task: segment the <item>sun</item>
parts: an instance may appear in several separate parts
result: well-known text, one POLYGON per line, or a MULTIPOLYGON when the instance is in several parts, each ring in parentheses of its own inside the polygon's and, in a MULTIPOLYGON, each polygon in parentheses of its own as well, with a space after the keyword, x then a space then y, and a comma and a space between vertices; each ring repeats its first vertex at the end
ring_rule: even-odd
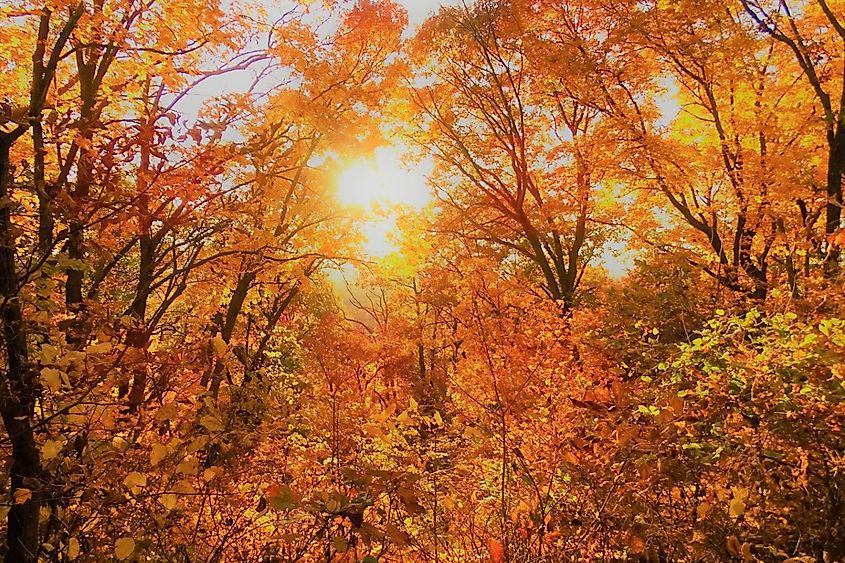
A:
POLYGON ((337 197, 343 205, 368 207, 383 198, 384 184, 381 176, 373 164, 368 162, 358 162, 348 167, 340 173, 337 180, 338 184, 337 197))
POLYGON ((358 210, 361 220, 358 227, 364 238, 362 249, 370 257, 381 258, 400 251, 398 241, 402 238, 396 224, 399 213, 420 212, 432 201, 432 193, 426 179, 434 165, 426 161, 420 164, 410 165, 404 156, 408 151, 402 147, 391 146, 377 149, 373 158, 353 161, 337 175, 337 201, 343 205, 358 210))
POLYGON ((429 167, 427 163, 415 166, 408 164, 403 155, 408 152, 401 147, 392 146, 377 149, 372 159, 355 161, 347 166, 337 177, 337 197, 339 202, 345 205, 371 209, 375 206, 402 206, 421 211, 430 201, 432 196, 426 178, 429 167))

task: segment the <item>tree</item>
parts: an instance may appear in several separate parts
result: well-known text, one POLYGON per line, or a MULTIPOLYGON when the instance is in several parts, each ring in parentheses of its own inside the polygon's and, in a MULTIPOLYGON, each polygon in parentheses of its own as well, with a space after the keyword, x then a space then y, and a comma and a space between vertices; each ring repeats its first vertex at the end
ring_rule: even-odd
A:
POLYGON ((525 260, 540 271, 542 291, 568 311, 576 303, 576 293, 591 252, 589 219, 594 209, 594 191, 602 173, 587 156, 599 138, 593 110, 562 94, 549 96, 526 68, 526 53, 517 29, 509 23, 505 3, 482 3, 473 9, 444 9, 416 39, 436 48, 417 63, 425 69, 424 85, 415 89, 414 100, 424 124, 418 142, 434 153, 442 164, 442 183, 437 187, 444 206, 455 218, 443 221, 452 234, 504 249, 508 260, 525 260))
POLYGON ((639 232, 634 220, 635 213, 648 214, 659 201, 649 194, 663 195, 678 218, 695 232, 696 244, 704 244, 706 257, 694 260, 727 288, 763 300, 771 284, 769 266, 773 254, 783 262, 792 288, 797 293, 795 245, 783 248, 775 243, 797 231, 798 241, 815 202, 803 191, 810 162, 805 155, 813 147, 804 130, 805 119, 796 106, 803 100, 792 84, 774 74, 782 54, 746 32, 738 15, 716 4, 692 13, 683 5, 619 4, 610 9, 589 2, 565 6, 554 3, 525 9, 534 43, 534 64, 569 94, 615 122, 616 139, 626 147, 611 165, 613 177, 642 195, 641 205, 632 208, 625 221, 633 232, 653 245, 668 244, 639 232), (666 83, 679 89, 674 101, 666 92, 666 83), (792 202, 791 198, 805 203, 801 217, 792 202), (672 114, 672 103, 680 104, 677 116, 672 114), (783 107, 795 107, 795 112, 779 111, 783 107))
POLYGON ((4 202, 0 211, 0 292, 2 296, 2 317, 5 346, 5 367, 0 385, 4 389, 0 407, 6 431, 12 443, 11 494, 14 503, 8 515, 7 542, 7 561, 16 562, 35 561, 39 546, 38 526, 41 490, 39 485, 40 473, 40 460, 32 426, 37 386, 34 368, 31 363, 28 348, 29 337, 24 321, 20 296, 22 278, 17 265, 18 243, 12 216, 14 182, 10 154, 13 145, 33 126, 37 151, 41 127, 42 113, 62 52, 83 13, 81 5, 71 11, 67 20, 63 22, 46 61, 48 39, 53 25, 52 10, 45 8, 39 16, 38 35, 32 58, 33 62, 29 101, 25 106, 7 104, 3 109, 10 114, 4 121, 0 135, 0 198, 4 202), (12 112, 18 114, 7 131, 12 112))
MULTIPOLYGON (((827 252, 825 258, 826 271, 829 275, 838 271, 840 254, 839 247, 833 239, 842 227, 841 222, 843 202, 842 189, 842 175, 845 168, 845 88, 837 82, 835 68, 844 64, 841 43, 845 38, 845 28, 835 6, 823 0, 800 6, 798 12, 803 15, 797 18, 795 7, 784 1, 769 4, 752 0, 742 0, 742 6, 761 31, 787 46, 792 53, 822 110, 823 124, 827 146, 827 168, 823 191, 826 197, 824 232, 827 252)), ((807 225, 816 223, 814 216, 805 212, 807 225)))

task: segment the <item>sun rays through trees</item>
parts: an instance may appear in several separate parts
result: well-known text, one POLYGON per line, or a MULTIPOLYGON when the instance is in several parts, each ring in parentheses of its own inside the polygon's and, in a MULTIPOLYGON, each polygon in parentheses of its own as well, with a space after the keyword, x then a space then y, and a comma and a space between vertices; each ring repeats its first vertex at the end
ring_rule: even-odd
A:
POLYGON ((309 563, 492 563, 761 561, 845 561, 845 292, 842 176, 845 163, 845 3, 835 0, 431 0, 199 0, 9 0, 0 7, 0 366, 0 523, 3 559, 10 563, 95 561, 309 563))

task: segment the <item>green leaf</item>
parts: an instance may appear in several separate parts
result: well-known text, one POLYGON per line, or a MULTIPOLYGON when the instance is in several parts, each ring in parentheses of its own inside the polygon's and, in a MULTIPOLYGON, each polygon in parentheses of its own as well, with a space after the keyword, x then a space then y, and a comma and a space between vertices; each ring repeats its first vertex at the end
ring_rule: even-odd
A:
POLYGON ((638 412, 649 415, 654 416, 658 416, 660 413, 660 409, 653 405, 645 406, 647 405, 638 405, 638 412))

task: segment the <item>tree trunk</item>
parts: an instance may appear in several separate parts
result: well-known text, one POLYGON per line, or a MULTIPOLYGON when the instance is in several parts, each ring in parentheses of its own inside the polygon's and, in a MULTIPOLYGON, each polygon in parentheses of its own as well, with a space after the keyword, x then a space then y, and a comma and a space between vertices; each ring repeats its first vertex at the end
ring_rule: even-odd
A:
MULTIPOLYGON (((238 318, 250 288, 257 275, 255 271, 242 274, 233 293, 229 303, 223 325, 216 327, 219 331, 224 342, 228 345, 230 341, 238 318)), ((211 372, 205 372, 203 379, 203 385, 210 383, 209 391, 210 395, 216 397, 219 391, 225 369, 224 363, 218 358, 214 364, 211 372)))
POLYGON ((27 339, 18 296, 18 278, 15 262, 15 242, 12 230, 10 193, 10 147, 16 138, 15 134, 1 133, 0 138, 0 245, 0 293, 3 299, 0 308, 6 356, 6 372, 0 375, 0 410, 12 447, 11 482, 12 505, 8 518, 6 563, 36 563, 39 545, 40 473, 39 451, 35 441, 32 425, 36 379, 28 358, 27 339), (31 490, 31 497, 24 502, 15 502, 16 493, 20 501, 24 493, 17 493, 25 489, 31 490))
POLYGON ((825 236, 828 250, 825 259, 825 265, 824 269, 825 275, 829 277, 835 275, 838 271, 840 254, 840 250, 832 244, 831 238, 840 227, 843 201, 842 190, 842 174, 845 167, 845 126, 841 122, 836 125, 836 129, 828 133, 829 150, 827 180, 827 199, 825 217, 825 236))
MULTIPOLYGON (((68 230, 68 256, 75 262, 67 269, 66 290, 66 304, 72 311, 77 312, 81 310, 83 302, 83 286, 84 274, 81 264, 85 257, 84 246, 85 224, 85 210, 92 180, 92 172, 93 164, 88 153, 88 149, 80 149, 77 167, 77 185, 73 195, 75 204, 68 230)), ((90 143, 92 136, 83 133, 83 138, 90 143)))
POLYGON ((82 290, 84 279, 84 273, 81 264, 85 257, 85 234, 87 205, 91 188, 94 183, 94 174, 95 166, 93 152, 94 127, 99 118, 100 110, 96 109, 96 102, 101 78, 97 79, 99 50, 89 54, 87 63, 84 50, 77 50, 76 54, 81 102, 78 135, 82 139, 77 160, 77 180, 73 194, 74 206, 71 212, 68 230, 68 255, 74 261, 67 270, 66 289, 66 304, 74 312, 81 312, 84 307, 82 290))

